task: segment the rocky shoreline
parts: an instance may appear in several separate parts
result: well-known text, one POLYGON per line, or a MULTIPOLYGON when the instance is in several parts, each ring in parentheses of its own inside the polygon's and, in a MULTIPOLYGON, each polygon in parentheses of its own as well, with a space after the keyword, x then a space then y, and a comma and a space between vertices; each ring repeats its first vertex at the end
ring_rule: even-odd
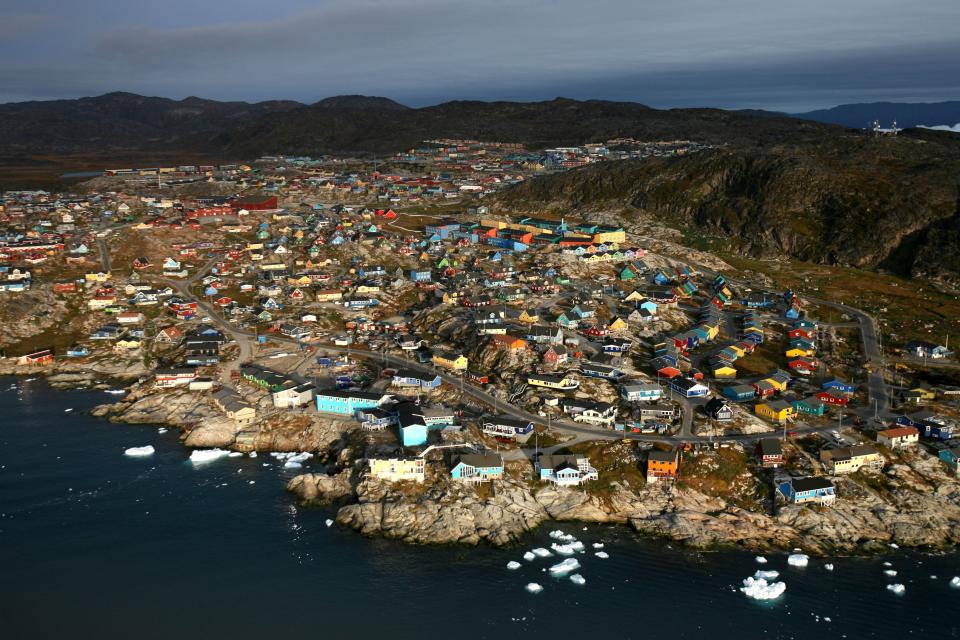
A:
POLYGON ((894 546, 940 550, 960 543, 960 485, 934 460, 918 458, 905 465, 897 465, 888 471, 893 483, 889 491, 873 491, 847 478, 836 481, 842 497, 831 507, 781 506, 775 516, 751 511, 691 489, 667 484, 650 485, 638 491, 617 483, 606 488, 601 496, 576 488, 535 485, 521 463, 510 465, 511 477, 499 483, 494 494, 434 476, 422 485, 384 483, 366 476, 362 461, 335 474, 303 474, 292 479, 287 487, 303 505, 337 505, 336 521, 361 533, 419 544, 490 544, 502 547, 520 542, 527 533, 551 521, 622 524, 643 535, 665 538, 698 549, 740 548, 758 552, 799 548, 812 555, 850 555, 879 553, 894 546))

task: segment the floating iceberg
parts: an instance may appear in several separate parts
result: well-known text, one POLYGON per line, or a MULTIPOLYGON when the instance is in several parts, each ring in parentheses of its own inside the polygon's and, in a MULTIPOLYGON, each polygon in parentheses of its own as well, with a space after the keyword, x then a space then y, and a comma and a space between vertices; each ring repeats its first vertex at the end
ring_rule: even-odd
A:
POLYGON ((536 583, 528 583, 525 588, 527 592, 535 594, 540 592, 544 589, 542 586, 536 583))
POLYGON ((549 557, 553 555, 550 551, 544 548, 536 548, 531 551, 534 555, 541 557, 549 557))
POLYGON ((582 575, 578 574, 574 574, 569 577, 572 583, 579 585, 584 585, 586 581, 582 575))
POLYGON ((902 595, 906 590, 904 585, 900 583, 895 583, 893 584, 888 584, 886 588, 889 591, 897 595, 902 595))
POLYGON ((564 542, 571 542, 576 540, 575 535, 567 534, 560 530, 555 530, 550 532, 549 536, 554 539, 564 542))
POLYGON ((895 543, 890 543, 889 546, 890 548, 895 549, 899 549, 899 546, 895 543))
POLYGON ((960 588, 960 577, 956 576, 949 581, 949 585, 954 588, 960 588))
POLYGON ((161 427, 162 428, 158 428, 158 433, 161 434, 162 434, 167 432, 167 428, 161 427))
POLYGON ((68 413, 73 411, 73 408, 68 408, 63 410, 65 411, 63 412, 68 413))
POLYGON ((193 463, 203 463, 213 461, 229 455, 229 451, 216 448, 211 449, 198 449, 191 452, 190 461, 193 463))
POLYGON ((766 557, 762 556, 756 556, 755 559, 756 562, 762 564, 766 564, 768 561, 766 557))
POLYGON ((832 563, 828 563, 824 565, 825 570, 829 571, 833 571, 834 570, 834 566, 832 563))
POLYGON ((126 390, 124 389, 108 389, 103 392, 110 394, 117 395, 121 395, 126 394, 126 390))
POLYGON ((332 519, 326 519, 325 521, 325 525, 328 527, 330 527, 334 524, 334 520, 332 519))
POLYGON ((533 553, 528 551, 524 553, 523 558, 526 561, 533 561, 537 556, 533 553))
POLYGON ((788 556, 787 561, 788 565, 798 567, 807 567, 809 560, 809 556, 805 554, 799 553, 795 553, 788 556))
POLYGON ((148 446, 136 447, 132 447, 125 450, 125 455, 130 456, 148 456, 154 454, 155 450, 153 446, 147 445, 148 446))
POLYGON ((603 551, 599 551, 594 554, 597 558, 603 559, 607 559, 609 558, 609 554, 603 551))
POLYGON ((521 563, 514 561, 509 561, 506 566, 507 568, 511 570, 515 570, 521 567, 521 563))
POLYGON ((884 571, 884 574, 889 577, 895 577, 897 574, 897 570, 888 569, 884 571))
POLYGON ((763 579, 769 581, 775 579, 779 577, 779 572, 775 570, 769 570, 765 571, 759 570, 755 572, 753 577, 756 579, 763 579))
POLYGON ((239 457, 243 456, 243 453, 234 451, 228 454, 228 457, 234 458, 235 457, 239 457))
POLYGON ((568 558, 554 565, 549 568, 550 573, 556 576, 561 576, 579 568, 580 568, 580 563, 575 558, 568 558))
POLYGON ((592 547, 595 549, 600 549, 604 548, 604 543, 596 543, 596 542, 592 544, 592 547))
POLYGON ((574 541, 567 544, 562 544, 552 543, 551 548, 560 555, 572 555, 575 553, 584 551, 584 546, 582 542, 578 541, 574 541))
POLYGON ((257 452, 255 451, 251 451, 248 455, 249 458, 256 458, 257 456, 257 452))
POLYGON ((293 461, 288 461, 284 463, 284 468, 302 468, 303 465, 299 462, 293 461))
POLYGON ((743 581, 743 585, 740 589, 744 594, 753 599, 760 600, 771 600, 779 597, 786 591, 786 584, 783 582, 777 582, 769 583, 763 578, 756 579, 752 577, 748 577, 743 581))

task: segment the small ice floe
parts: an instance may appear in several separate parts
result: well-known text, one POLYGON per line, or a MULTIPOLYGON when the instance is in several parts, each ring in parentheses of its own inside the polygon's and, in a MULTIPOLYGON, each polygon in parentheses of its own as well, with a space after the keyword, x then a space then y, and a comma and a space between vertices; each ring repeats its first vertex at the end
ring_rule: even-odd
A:
POLYGON ((595 549, 603 549, 604 547, 604 543, 598 543, 596 542, 592 544, 592 547, 595 549))
POLYGON ((768 561, 766 557, 762 556, 755 556, 755 561, 760 564, 766 564, 768 561))
POLYGON ((284 468, 298 468, 296 469, 302 468, 303 465, 300 462, 288 461, 284 463, 284 468))
POLYGON ((889 546, 892 549, 899 549, 899 546, 895 543, 889 543, 888 547, 889 546))
POLYGON ((772 600, 780 597, 786 591, 786 584, 783 582, 774 582, 770 583, 766 580, 762 578, 747 577, 744 581, 740 591, 750 598, 758 600, 772 600))
POLYGON ((251 451, 248 455, 249 458, 256 458, 257 456, 257 452, 255 451, 251 451))
POLYGON ((599 551, 594 553, 594 555, 598 558, 603 559, 607 559, 609 558, 609 554, 603 551, 599 551))
POLYGON ((26 379, 25 382, 31 382, 36 380, 36 378, 31 377, 26 379))
POLYGON ((158 429, 158 433, 161 434, 165 433, 167 432, 167 428, 161 427, 159 428, 158 429))
POLYGON ((938 576, 934 574, 932 574, 931 576, 930 574, 930 579, 936 580, 937 578, 938 580, 938 576))
POLYGON ((251 485, 255 484, 256 481, 255 480, 251 480, 247 483, 251 485))
POLYGON ((327 527, 331 527, 334 523, 334 520, 329 518, 325 520, 325 524, 327 527))
POLYGON ((68 413, 73 411, 73 408, 68 408, 63 410, 65 411, 63 412, 68 413))
POLYGON ((886 567, 891 567, 892 565, 892 563, 888 561, 886 561, 881 564, 886 567))
POLYGON ((539 593, 543 590, 542 586, 536 583, 528 583, 525 587, 526 591, 533 594, 539 593))
POLYGON ((153 455, 155 451, 154 447, 150 445, 144 446, 127 448, 124 453, 125 455, 137 457, 153 455))
POLYGON ((807 567, 809 560, 809 556, 805 554, 799 553, 795 553, 788 556, 787 561, 788 565, 796 567, 807 567))
POLYGON ((756 579, 761 579, 769 581, 775 579, 779 577, 779 572, 775 570, 759 570, 755 572, 753 577, 756 579))
POLYGON ((238 452, 234 451, 229 453, 228 457, 234 458, 243 456, 243 452, 238 452))
POLYGON ((892 584, 888 584, 886 589, 896 595, 900 595, 904 594, 906 589, 904 585, 900 583, 896 583, 892 584))
POLYGON ((555 530, 550 532, 549 536, 553 539, 558 540, 564 542, 570 542, 576 539, 572 534, 568 534, 560 530, 555 530))
POLYGON ((520 562, 514 561, 510 561, 506 564, 507 569, 514 570, 518 569, 522 566, 520 562))
POLYGON ((954 576, 954 577, 950 579, 949 584, 952 588, 956 588, 960 589, 960 576, 954 576))
POLYGON ((581 567, 580 564, 575 558, 568 558, 554 565, 549 568, 550 573, 555 576, 562 576, 581 567))
POLYGON ((546 549, 541 547, 542 548, 536 548, 532 549, 532 553, 539 557, 546 558, 544 557, 549 557, 553 555, 550 551, 546 549))
POLYGON ((888 569, 883 572, 886 576, 890 577, 894 577, 897 575, 897 571, 892 569, 888 569))
POLYGON ((824 565, 824 569, 828 571, 832 571, 834 570, 834 566, 832 563, 828 563, 824 565))
POLYGON ((126 394, 126 390, 124 389, 107 389, 103 391, 108 394, 117 395, 121 395, 126 394))
POLYGON ((570 581, 577 585, 584 585, 586 581, 582 575, 578 574, 574 574, 570 576, 570 581))
POLYGON ((229 451, 217 448, 211 449, 198 449, 191 452, 190 460, 193 464, 210 462, 229 455, 229 451))
POLYGON ((826 616, 822 619, 826 622, 832 622, 832 621, 831 617, 828 617, 826 616))
POLYGON ((524 553, 523 558, 526 561, 533 561, 537 556, 533 553, 529 551, 524 553))
POLYGON ((584 551, 584 546, 582 542, 578 541, 575 541, 565 544, 552 543, 551 547, 555 552, 561 555, 572 555, 575 553, 584 551))

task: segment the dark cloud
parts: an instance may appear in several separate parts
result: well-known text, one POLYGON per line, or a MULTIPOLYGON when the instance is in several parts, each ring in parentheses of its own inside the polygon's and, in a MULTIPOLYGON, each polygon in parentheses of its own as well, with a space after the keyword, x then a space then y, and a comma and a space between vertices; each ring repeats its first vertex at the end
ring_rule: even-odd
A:
POLYGON ((8 14, 61 20, 43 25, 40 33, 16 43, 0 37, 0 98, 90 95, 118 89, 178 97, 192 94, 225 99, 290 98, 311 101, 333 94, 358 93, 387 95, 414 105, 455 98, 542 99, 559 95, 644 101, 655 106, 698 105, 795 109, 868 99, 946 99, 960 96, 955 25, 960 23, 960 1, 926 0, 922 6, 907 7, 899 0, 811 0, 793 4, 754 0, 596 0, 590 3, 568 0, 328 0, 322 3, 288 0, 266 3, 245 0, 167 1, 162 7, 110 0, 102 0, 93 7, 67 0, 10 0, 28 7, 8 14))

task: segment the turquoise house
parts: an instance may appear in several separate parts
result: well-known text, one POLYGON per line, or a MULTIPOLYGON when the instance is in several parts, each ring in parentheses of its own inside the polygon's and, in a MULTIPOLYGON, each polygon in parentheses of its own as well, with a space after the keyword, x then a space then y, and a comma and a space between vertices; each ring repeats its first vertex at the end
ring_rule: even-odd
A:
POLYGON ((451 470, 451 478, 462 482, 479 483, 502 478, 504 470, 502 458, 497 455, 465 454, 456 456, 453 461, 453 466, 451 470))
POLYGON ((383 398, 381 394, 360 391, 338 390, 329 390, 316 393, 316 408, 320 412, 351 416, 361 409, 371 409, 379 407, 383 398))
POLYGON ((400 426, 400 436, 401 442, 404 447, 409 447, 422 446, 427 444, 428 432, 428 427, 423 424, 413 424, 400 426))

